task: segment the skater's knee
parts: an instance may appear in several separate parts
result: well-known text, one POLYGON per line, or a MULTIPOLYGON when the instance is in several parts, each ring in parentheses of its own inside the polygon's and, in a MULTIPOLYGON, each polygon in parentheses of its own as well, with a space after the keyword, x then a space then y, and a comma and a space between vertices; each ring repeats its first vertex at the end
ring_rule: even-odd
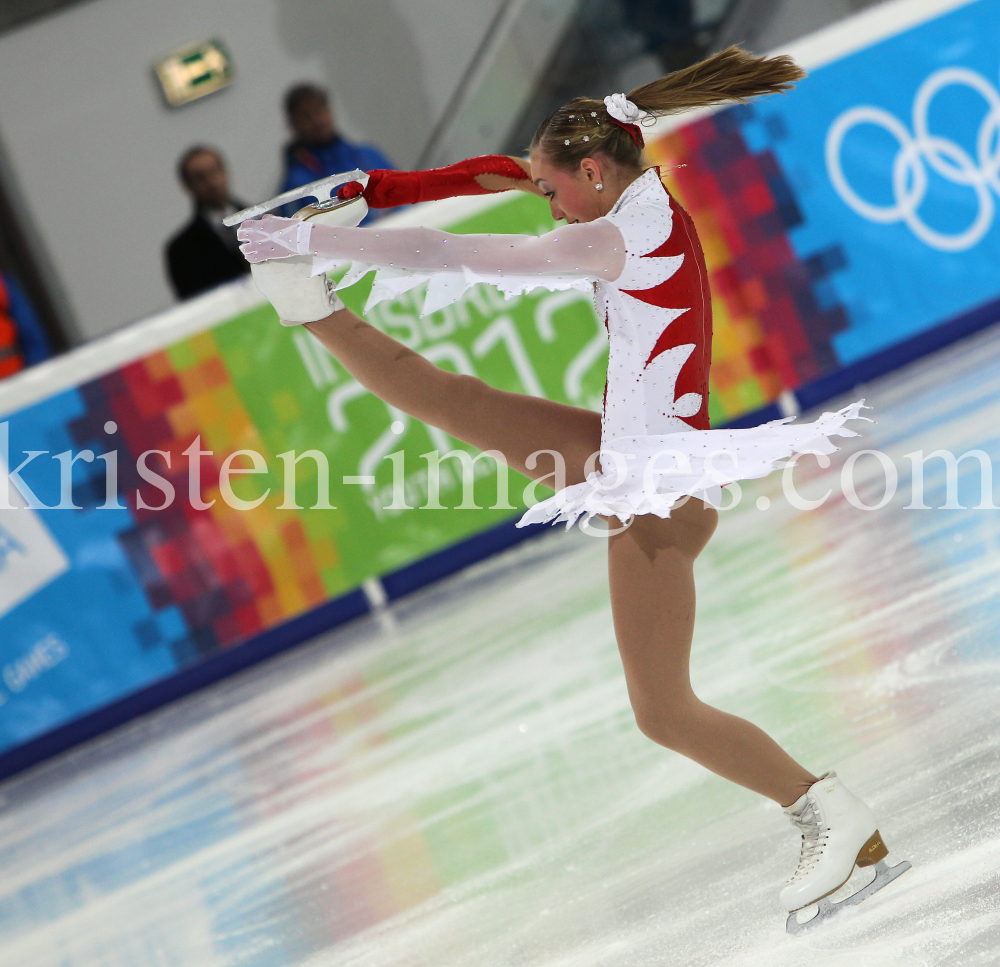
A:
POLYGON ((664 747, 675 751, 682 752, 686 744, 685 740, 686 734, 683 724, 664 719, 662 716, 641 716, 636 714, 636 723, 641 733, 654 742, 664 747))
POLYGON ((629 528, 612 540, 636 546, 651 562, 667 551, 678 552, 692 562, 699 555, 715 531, 718 521, 718 512, 711 506, 696 498, 689 498, 675 506, 669 518, 662 519, 654 515, 639 515, 634 518, 629 528))
POLYGON ((679 699, 666 702, 633 701, 633 712, 637 726, 642 734, 656 743, 681 753, 688 747, 693 730, 697 727, 697 701, 679 699))

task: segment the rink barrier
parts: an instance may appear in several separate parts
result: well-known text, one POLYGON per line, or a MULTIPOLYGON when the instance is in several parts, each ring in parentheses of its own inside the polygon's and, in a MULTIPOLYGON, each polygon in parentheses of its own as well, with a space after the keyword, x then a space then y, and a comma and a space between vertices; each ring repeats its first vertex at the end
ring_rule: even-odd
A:
POLYGON ((396 600, 436 582, 531 538, 553 530, 549 524, 535 524, 519 529, 513 519, 441 550, 417 562, 382 577, 381 582, 390 601, 396 600))
MULTIPOLYGON (((5 752, 0 753, 0 782, 10 777, 198 691, 306 643, 370 613, 373 609, 363 591, 357 589, 254 637, 234 649, 216 655, 5 752)), ((1000 299, 927 331, 849 367, 795 390, 795 398, 803 411, 821 405, 1000 322, 1000 299)), ((382 575, 381 580, 388 602, 396 601, 543 533, 561 533, 562 529, 540 524, 517 529, 515 518, 443 549, 401 569, 382 575)), ((770 404, 727 423, 723 428, 751 427, 783 417, 777 404, 770 404)))
MULTIPOLYGON (((352 622, 373 610, 365 593, 358 588, 241 643, 239 647, 224 651, 0 754, 0 782, 156 710, 352 622)), ((802 412, 819 406, 986 329, 1000 323, 1000 300, 996 300, 793 391, 802 412)), ((517 529, 515 518, 431 554, 407 566, 381 576, 380 581, 389 602, 396 601, 543 533, 562 533, 562 529, 540 524, 517 529)), ((775 402, 726 423, 722 428, 745 428, 782 418, 783 413, 775 402)))
MULTIPOLYGON (((373 611, 365 594, 359 589, 328 602, 224 652, 0 754, 0 782, 8 778, 178 700, 356 620, 373 611)), ((794 391, 802 411, 817 407, 1000 322, 999 299, 794 391)), ((560 533, 562 529, 540 524, 518 529, 514 518, 443 549, 405 567, 383 575, 380 579, 389 603, 398 600, 543 533, 560 533)), ((777 404, 771 404, 726 423, 724 429, 750 427, 783 417, 777 404)))

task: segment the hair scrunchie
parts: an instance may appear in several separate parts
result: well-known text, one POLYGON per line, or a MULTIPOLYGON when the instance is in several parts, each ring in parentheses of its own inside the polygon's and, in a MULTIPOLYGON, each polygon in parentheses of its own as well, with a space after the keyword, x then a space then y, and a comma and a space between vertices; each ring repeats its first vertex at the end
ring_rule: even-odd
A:
POLYGON ((651 115, 637 107, 623 92, 604 97, 604 103, 611 122, 626 131, 637 146, 641 148, 644 146, 644 139, 638 122, 651 115))

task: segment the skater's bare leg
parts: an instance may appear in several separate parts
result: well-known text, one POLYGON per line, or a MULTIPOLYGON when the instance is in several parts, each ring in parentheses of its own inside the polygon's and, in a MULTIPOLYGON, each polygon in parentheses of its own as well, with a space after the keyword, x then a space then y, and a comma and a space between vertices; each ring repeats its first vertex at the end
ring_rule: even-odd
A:
POLYGON ((522 394, 500 391, 475 378, 445 371, 356 316, 345 308, 305 327, 325 345, 359 383, 385 402, 480 449, 501 451, 511 467, 536 480, 554 470, 554 458, 540 455, 534 468, 526 467, 526 458, 540 449, 561 452, 566 464, 566 486, 585 480, 585 461, 600 448, 601 421, 598 413, 522 394))
MULTIPOLYGON (((787 805, 797 799, 816 779, 787 755, 755 725, 701 703, 691 689, 688 668, 695 610, 693 563, 716 527, 717 513, 693 498, 665 521, 648 515, 637 517, 630 528, 610 539, 609 563, 613 613, 629 691, 638 724, 650 738, 694 759, 714 772, 787 805)), ((345 309, 306 326, 362 385, 386 402, 481 449, 500 450, 512 467, 534 478, 551 471, 552 463, 542 458, 534 470, 525 467, 526 458, 537 450, 556 450, 564 455, 568 485, 583 480, 586 460, 600 445, 600 417, 595 413, 520 394, 498 391, 477 379, 444 371, 345 309)))
POLYGON ((718 512, 692 497, 667 520, 648 515, 637 516, 629 528, 609 538, 609 571, 614 624, 636 721, 647 737, 692 759, 717 774, 772 799, 785 807, 800 797, 817 779, 797 763, 757 726, 705 704, 693 693, 688 672, 695 615, 694 561, 716 529, 718 512))

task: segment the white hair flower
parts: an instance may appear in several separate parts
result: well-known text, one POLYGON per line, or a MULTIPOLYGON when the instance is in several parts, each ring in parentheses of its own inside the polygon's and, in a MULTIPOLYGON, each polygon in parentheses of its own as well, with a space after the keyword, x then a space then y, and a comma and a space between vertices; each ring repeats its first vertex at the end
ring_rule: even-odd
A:
POLYGON ((623 93, 609 95, 603 99, 609 116, 624 124, 639 124, 641 120, 649 116, 647 112, 640 109, 623 93))

